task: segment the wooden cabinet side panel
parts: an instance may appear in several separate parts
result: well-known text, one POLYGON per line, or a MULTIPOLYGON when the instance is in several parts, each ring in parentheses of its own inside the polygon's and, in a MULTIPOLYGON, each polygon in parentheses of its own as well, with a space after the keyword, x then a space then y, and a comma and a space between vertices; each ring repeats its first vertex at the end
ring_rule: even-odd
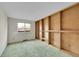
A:
POLYGON ((44 32, 45 30, 44 34, 45 40, 48 44, 49 42, 49 32, 47 32, 49 29, 49 18, 47 17, 45 18, 44 19, 44 32))
POLYGON ((37 22, 35 22, 35 37, 37 40, 37 22))
POLYGON ((39 37, 41 41, 42 39, 42 20, 40 20, 39 23, 39 37))
POLYGON ((36 21, 35 24, 35 35, 36 39, 39 39, 39 21, 36 21))

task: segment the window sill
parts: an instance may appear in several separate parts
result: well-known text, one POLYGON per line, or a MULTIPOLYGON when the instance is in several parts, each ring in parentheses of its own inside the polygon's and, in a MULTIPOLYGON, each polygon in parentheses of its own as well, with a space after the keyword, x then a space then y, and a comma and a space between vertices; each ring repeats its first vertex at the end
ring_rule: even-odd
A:
POLYGON ((31 32, 29 31, 17 31, 20 32, 31 32))

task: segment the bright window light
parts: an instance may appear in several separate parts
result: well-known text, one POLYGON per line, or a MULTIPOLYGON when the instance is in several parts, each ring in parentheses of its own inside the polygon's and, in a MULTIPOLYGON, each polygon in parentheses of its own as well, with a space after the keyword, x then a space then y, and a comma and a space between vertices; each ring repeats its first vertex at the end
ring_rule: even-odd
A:
POLYGON ((18 23, 18 28, 24 28, 24 23, 18 23))
POLYGON ((17 28, 18 32, 26 32, 31 30, 31 24, 27 23, 17 23, 17 28))

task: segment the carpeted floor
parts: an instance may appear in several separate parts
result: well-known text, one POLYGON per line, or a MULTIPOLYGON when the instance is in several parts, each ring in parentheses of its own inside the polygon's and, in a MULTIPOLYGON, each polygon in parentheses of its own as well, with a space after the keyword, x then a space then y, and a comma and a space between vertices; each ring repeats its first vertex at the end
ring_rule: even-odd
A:
POLYGON ((1 57, 67 57, 72 56, 67 54, 66 54, 54 47, 50 46, 45 43, 38 40, 35 40, 31 41, 27 41, 19 43, 12 44, 8 45, 1 57))

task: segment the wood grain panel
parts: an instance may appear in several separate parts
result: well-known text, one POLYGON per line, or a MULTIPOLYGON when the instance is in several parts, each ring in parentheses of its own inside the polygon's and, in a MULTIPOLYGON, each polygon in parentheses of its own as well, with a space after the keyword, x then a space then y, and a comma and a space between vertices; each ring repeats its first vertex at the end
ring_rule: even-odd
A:
POLYGON ((79 5, 77 5, 73 7, 63 11, 62 14, 62 20, 63 18, 62 23, 62 29, 65 30, 79 30, 79 5))
POLYGON ((39 39, 39 21, 35 22, 35 35, 36 39, 39 39))
MULTIPOLYGON (((51 27, 50 30, 60 30, 60 13, 61 12, 57 13, 51 16, 51 25, 50 23, 51 27)), ((57 47, 60 48, 60 33, 55 33, 51 32, 51 37, 50 35, 51 39, 51 44, 53 44, 57 47)))
MULTIPOLYGON (((53 35, 50 31, 49 33, 49 44, 53 45, 53 41, 51 40, 54 39, 50 36, 53 35)), ((51 30, 51 22, 52 24, 51 20, 51 16, 49 16, 49 30, 51 30)))
MULTIPOLYGON (((71 8, 67 9, 63 11, 62 12, 62 30, 68 30, 73 31, 71 30, 75 31, 79 31, 79 4, 71 8)), ((62 33, 62 48, 68 50, 77 54, 79 54, 79 45, 78 47, 79 43, 79 33, 76 32, 72 33, 68 32, 70 33, 62 33)))
POLYGON ((44 26, 45 28, 44 23, 44 19, 42 19, 42 41, 44 41, 43 37, 44 38, 45 37, 44 32, 45 34, 44 30, 44 26))
POLYGON ((39 37, 41 41, 42 39, 42 20, 40 20, 39 23, 39 37))
POLYGON ((50 24, 54 26, 51 26, 51 29, 54 30, 60 30, 60 13, 61 12, 57 13, 51 16, 51 21, 52 23, 50 24))
POLYGON ((45 18, 44 19, 44 32, 45 30, 44 35, 46 36, 44 36, 46 43, 49 43, 49 32, 45 32, 49 30, 49 18, 47 17, 45 18))
POLYGON ((62 39, 62 40, 61 44, 62 42, 61 47, 63 49, 70 50, 70 44, 71 36, 73 36, 69 33, 62 33, 62 37, 61 35, 62 39), (69 34, 69 35, 68 36, 68 34, 69 34))
POLYGON ((74 33, 76 34, 72 34, 73 39, 71 39, 71 40, 70 47, 71 45, 70 50, 76 54, 78 54, 79 56, 79 33, 74 33))
POLYGON ((37 22, 35 22, 35 37, 37 40, 37 34, 38 36, 37 31, 37 22))
POLYGON ((76 54, 79 54, 79 33, 62 33, 62 40, 63 38, 62 43, 62 48, 66 50, 70 51, 76 54))

